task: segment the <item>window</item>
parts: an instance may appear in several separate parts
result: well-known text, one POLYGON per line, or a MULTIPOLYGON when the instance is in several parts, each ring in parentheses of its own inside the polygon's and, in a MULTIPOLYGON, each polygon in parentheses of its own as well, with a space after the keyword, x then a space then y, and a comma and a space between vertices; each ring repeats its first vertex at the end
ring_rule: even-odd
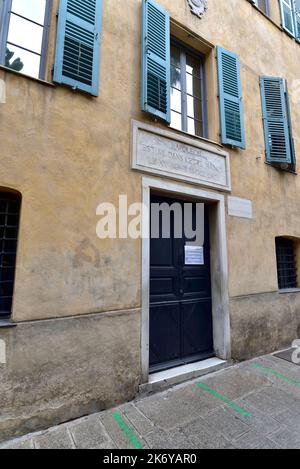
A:
POLYGON ((276 238, 276 247, 277 263, 278 281, 279 289, 288 289, 297 288, 298 285, 297 278, 296 256, 294 242, 293 240, 286 238, 278 237, 280 238, 276 238))
POLYGON ((0 0, 2 3, 2 8, 0 8, 0 63, 5 66, 14 70, 33 77, 44 79, 45 65, 51 0, 0 0))
POLYGON ((257 6, 263 13, 269 16, 270 11, 269 8, 269 0, 250 0, 253 4, 257 6))
POLYGON ((207 137, 206 124, 206 115, 205 110, 206 106, 205 97, 204 66, 202 57, 192 51, 189 50, 174 42, 171 45, 171 126, 178 129, 200 137, 207 137))
POLYGON ((9 317, 11 313, 13 294, 15 272, 17 244, 19 220, 21 200, 20 196, 16 195, 12 193, 0 192, 0 319, 9 317))
POLYGON ((282 19, 282 25, 285 30, 291 35, 300 41, 300 0, 280 0, 281 13, 282 19))

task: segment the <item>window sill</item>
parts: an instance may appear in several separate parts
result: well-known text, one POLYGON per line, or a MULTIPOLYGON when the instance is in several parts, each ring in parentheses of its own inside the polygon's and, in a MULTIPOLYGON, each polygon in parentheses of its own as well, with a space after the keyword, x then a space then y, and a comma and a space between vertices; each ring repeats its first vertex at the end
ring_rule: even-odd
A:
POLYGON ((300 288, 293 288, 289 289, 285 289, 279 290, 279 294, 283 294, 296 293, 300 293, 300 288))
POLYGON ((268 166, 272 167, 278 171, 288 173, 297 176, 298 174, 299 173, 295 170, 290 169, 281 167, 278 165, 273 164, 266 161, 265 160, 265 164, 268 166))
POLYGON ((0 70, 10 73, 14 75, 19 76, 22 78, 28 79, 40 84, 51 87, 55 88, 56 86, 54 83, 44 80, 33 77, 14 70, 4 66, 5 65, 0 65, 0 70))
POLYGON ((169 125, 168 128, 169 129, 172 131, 174 131, 179 134, 186 136, 192 139, 195 139, 199 141, 217 146, 220 148, 224 148, 224 146, 218 142, 208 139, 204 137, 200 137, 178 129, 169 125))

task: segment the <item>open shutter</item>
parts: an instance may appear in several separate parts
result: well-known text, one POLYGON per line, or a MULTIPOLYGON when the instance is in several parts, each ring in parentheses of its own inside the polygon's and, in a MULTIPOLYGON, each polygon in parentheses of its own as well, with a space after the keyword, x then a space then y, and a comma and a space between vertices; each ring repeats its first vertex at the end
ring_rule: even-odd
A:
POLYGON ((221 119, 221 131, 222 143, 225 144, 240 148, 245 149, 245 137, 244 122, 243 107, 240 72, 240 64, 239 57, 235 54, 219 47, 218 46, 217 53, 219 88, 220 109, 221 119))
POLYGON ((300 42, 300 0, 294 0, 294 8, 295 26, 295 35, 298 41, 299 40, 300 42))
POLYGON ((168 12, 152 0, 143 0, 142 21, 142 84, 141 101, 142 110, 162 119, 170 123, 170 17, 168 12))
POLYGON ((285 94, 285 99, 287 111, 287 115, 289 131, 290 142, 291 152, 291 159, 294 171, 295 171, 296 167, 296 155, 295 144, 293 135, 293 131, 292 120, 290 103, 289 99, 288 86, 286 81, 285 84, 285 89, 286 87, 285 94))
POLYGON ((102 12, 102 0, 60 0, 60 4, 58 17, 57 34, 56 54, 54 70, 54 81, 88 93, 98 97, 99 79, 99 72, 102 12))
POLYGON ((286 31, 294 36, 295 36, 294 18, 293 7, 293 0, 280 0, 281 10, 282 22, 282 26, 286 31))
POLYGON ((255 6, 261 10, 267 15, 269 15, 269 0, 250 0, 251 3, 255 5, 255 6))
POLYGON ((261 77, 260 82, 262 101, 262 107, 266 150, 267 162, 274 164, 292 164, 293 162, 290 140, 288 116, 285 94, 285 84, 283 79, 271 77, 261 77))

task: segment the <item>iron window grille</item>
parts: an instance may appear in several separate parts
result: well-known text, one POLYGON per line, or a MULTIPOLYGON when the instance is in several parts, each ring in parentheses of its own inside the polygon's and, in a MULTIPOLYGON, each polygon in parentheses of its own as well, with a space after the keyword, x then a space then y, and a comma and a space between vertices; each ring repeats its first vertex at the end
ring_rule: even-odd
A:
POLYGON ((20 212, 20 197, 14 194, 0 192, 0 319, 6 318, 11 315, 13 295, 16 261, 17 244, 20 212))
POLYGON ((277 268, 278 276, 278 284, 280 290, 285 289, 292 289, 298 287, 297 276, 297 269, 295 251, 294 241, 286 238, 277 238, 276 241, 277 268))

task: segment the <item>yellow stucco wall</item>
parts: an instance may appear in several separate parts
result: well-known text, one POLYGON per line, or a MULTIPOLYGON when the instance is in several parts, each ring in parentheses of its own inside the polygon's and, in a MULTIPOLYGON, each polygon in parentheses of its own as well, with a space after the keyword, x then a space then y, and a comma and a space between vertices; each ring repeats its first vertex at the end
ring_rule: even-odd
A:
MULTIPOLYGON (((13 319, 17 321, 67 316, 139 307, 141 303, 141 242, 132 240, 99 240, 96 236, 96 206, 102 202, 117 203, 119 194, 127 194, 129 203, 141 201, 141 175, 130 170, 130 119, 152 122, 151 118, 140 113, 140 94, 141 0, 103 0, 104 7, 99 98, 92 98, 63 87, 49 85, 0 69, 0 78, 6 82, 7 103, 0 106, 0 186, 12 188, 21 192, 23 197, 13 312, 13 319)), ((247 147, 246 151, 231 150, 232 195, 253 200, 254 220, 227 217, 230 296, 277 291, 275 235, 300 236, 300 176, 281 172, 265 164, 259 81, 259 75, 286 77, 291 91, 300 71, 300 45, 267 19, 246 0, 209 0, 209 10, 201 21, 191 14, 186 0, 159 0, 169 11, 173 20, 213 45, 219 45, 239 54, 241 59, 247 147)), ((217 87, 215 63, 211 54, 207 59, 208 67, 209 117, 209 136, 213 141, 219 138, 217 87)), ((300 93, 291 95, 291 106, 296 152, 299 162, 300 154, 300 93)), ((51 29, 47 75, 50 81, 55 39, 55 1, 51 29)), ((275 21, 279 20, 277 1, 271 0, 275 21)), ((199 40, 190 38, 195 48, 199 48, 199 40)))

